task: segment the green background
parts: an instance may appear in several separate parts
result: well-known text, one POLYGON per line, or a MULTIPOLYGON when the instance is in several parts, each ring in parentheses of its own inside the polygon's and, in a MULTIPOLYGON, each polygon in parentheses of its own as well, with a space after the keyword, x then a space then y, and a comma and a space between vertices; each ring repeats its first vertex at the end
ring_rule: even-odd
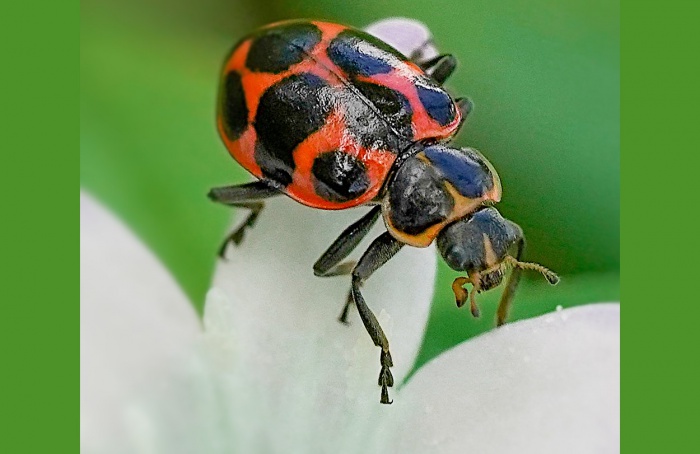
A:
MULTIPOLYGON (((440 50, 457 55, 461 65, 447 85, 452 92, 473 98, 477 108, 455 143, 481 149, 499 171, 505 190, 500 212, 522 225, 528 238, 527 260, 539 261, 562 275, 562 284, 552 288, 536 275, 525 279, 510 318, 515 320, 578 304, 619 299, 620 222, 619 130, 619 4, 607 1, 483 1, 403 2, 397 1, 335 2, 319 0, 297 2, 199 1, 86 1, 81 4, 81 184, 113 209, 146 241, 168 266, 199 310, 215 264, 214 253, 230 221, 231 211, 213 205, 203 196, 211 186, 248 181, 248 175, 229 158, 216 134, 213 118, 218 72, 223 57, 235 40, 258 26, 276 20, 302 17, 326 19, 360 27, 389 16, 410 16, 428 25, 440 50)), ((419 364, 468 337, 492 328, 498 290, 481 296, 482 318, 476 321, 455 306, 449 283, 457 276, 441 262, 431 317, 419 364)))
POLYGON ((2 148, 0 154, 0 196, 3 208, 0 241, 2 264, 0 292, 0 338, 2 365, 0 380, 2 415, 0 419, 0 453, 78 453, 79 335, 79 287, 76 281, 79 258, 79 212, 76 180, 78 176, 78 133, 76 121, 78 115, 78 5, 64 2, 17 2, 3 5, 0 32, 0 48, 4 56, 0 80, 3 90, 0 123, 2 127, 2 148))

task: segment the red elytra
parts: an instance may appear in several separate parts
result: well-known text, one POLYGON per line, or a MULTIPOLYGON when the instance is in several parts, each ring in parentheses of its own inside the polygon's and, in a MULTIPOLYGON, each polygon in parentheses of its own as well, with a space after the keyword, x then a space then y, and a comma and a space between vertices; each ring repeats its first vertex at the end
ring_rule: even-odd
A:
POLYGON ((427 85, 433 90, 439 90, 421 68, 404 56, 396 59, 399 51, 387 52, 388 45, 361 31, 339 24, 314 21, 310 22, 286 22, 273 24, 245 38, 235 46, 223 67, 221 84, 232 71, 239 75, 247 111, 247 124, 244 131, 236 137, 229 137, 223 113, 225 97, 220 91, 217 124, 219 132, 229 152, 241 165, 258 178, 269 177, 261 166, 266 161, 255 154, 261 138, 255 124, 260 100, 270 88, 294 75, 309 74, 317 77, 333 90, 349 92, 351 96, 340 97, 331 108, 321 127, 313 131, 291 150, 291 158, 287 158, 289 170, 285 169, 290 180, 281 184, 283 192, 302 204, 321 209, 336 210, 357 206, 375 200, 397 156, 402 150, 370 143, 362 143, 366 137, 349 127, 347 103, 363 103, 377 113, 377 118, 367 118, 368 122, 392 122, 382 117, 381 107, 373 99, 369 99, 353 87, 362 84, 385 87, 404 97, 410 108, 410 136, 399 134, 397 141, 403 149, 414 142, 430 139, 441 141, 451 138, 459 128, 461 115, 453 100, 448 97, 453 116, 445 125, 434 119, 420 98, 417 85, 427 85), (247 63, 251 47, 255 40, 281 27, 293 26, 312 23, 320 32, 320 39, 309 49, 304 51, 299 61, 280 71, 270 72, 251 69, 247 63), (351 198, 329 198, 317 190, 318 182, 312 168, 318 156, 333 150, 339 150, 353 157, 361 164, 367 181, 363 192, 351 198), (391 65, 390 71, 373 74, 351 73, 334 62, 328 55, 329 44, 344 31, 358 38, 357 45, 377 59, 378 64, 384 62, 391 65))

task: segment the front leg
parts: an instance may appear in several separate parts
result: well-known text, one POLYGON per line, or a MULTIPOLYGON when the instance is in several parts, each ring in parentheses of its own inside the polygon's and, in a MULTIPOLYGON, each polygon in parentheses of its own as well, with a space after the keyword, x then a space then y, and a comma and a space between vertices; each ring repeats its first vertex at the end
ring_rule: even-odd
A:
POLYGON ((393 386, 394 380, 390 370, 393 364, 389 348, 389 343, 376 317, 366 303, 359 287, 378 269, 396 254, 404 245, 392 237, 389 233, 385 232, 374 241, 363 255, 352 273, 352 280, 351 295, 364 325, 374 344, 381 348, 380 359, 381 370, 379 375, 378 384, 381 388, 380 404, 391 404, 388 393, 388 388, 393 386))
MULTIPOLYGON (((522 273, 522 268, 518 267, 514 267, 512 270, 501 296, 497 310, 496 319, 497 326, 502 326, 506 321, 511 304, 519 283, 522 273)), ((523 256, 526 244, 522 229, 516 224, 512 223, 517 229, 519 238, 518 239, 515 260, 519 261, 523 256)))

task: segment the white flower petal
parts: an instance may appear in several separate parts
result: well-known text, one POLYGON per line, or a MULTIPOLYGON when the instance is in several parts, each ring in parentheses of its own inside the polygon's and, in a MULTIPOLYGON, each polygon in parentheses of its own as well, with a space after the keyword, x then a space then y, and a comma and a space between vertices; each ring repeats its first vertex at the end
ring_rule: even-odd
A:
POLYGON ((147 430, 147 425, 135 420, 131 405, 144 390, 152 391, 154 387, 164 391, 170 384, 168 374, 191 348, 195 339, 200 333, 199 322, 186 297, 160 263, 132 233, 116 218, 89 196, 80 192, 81 261, 80 274, 81 320, 80 334, 81 374, 81 447, 86 452, 116 452, 134 432, 147 430))
POLYGON ((438 52, 432 42, 432 37, 428 28, 422 23, 414 19, 393 17, 375 22, 366 27, 365 31, 388 43, 406 56, 410 57, 414 51, 422 47, 421 56, 421 60, 426 60, 438 55, 438 52))
MULTIPOLYGON (((228 248, 228 261, 219 263, 214 280, 217 289, 210 294, 205 311, 205 325, 208 335, 214 333, 220 339, 223 333, 231 333, 232 340, 227 343, 241 358, 241 370, 235 371, 249 382, 243 391, 266 418, 258 421, 248 417, 248 436, 259 439, 263 433, 275 433, 279 438, 267 441, 271 446, 283 450, 295 440, 305 447, 311 440, 328 449, 349 446, 356 448, 369 440, 356 440, 357 436, 374 432, 377 420, 388 408, 379 404, 379 349, 373 345, 353 307, 349 314, 350 327, 340 324, 337 319, 349 291, 350 277, 318 278, 313 275, 312 265, 343 229, 362 215, 367 209, 327 212, 306 208, 284 197, 269 202, 254 229, 250 230, 241 246, 228 248)), ((395 366, 393 370, 398 383, 411 368, 422 340, 432 295, 436 264, 435 248, 419 249, 406 247, 368 280, 362 290, 368 304, 379 318, 389 339, 395 366)), ((351 257, 356 258, 384 228, 377 226, 351 257)), ((227 348, 219 355, 225 358, 231 351, 227 348)), ((231 389, 231 395, 240 394, 241 389, 231 389)))
POLYGON ((619 332, 619 304, 596 304, 578 307, 511 324, 461 344, 424 366, 401 391, 398 397, 401 406, 407 405, 404 414, 414 412, 410 419, 399 421, 403 429, 393 444, 397 452, 460 453, 466 451, 482 453, 612 453, 619 452, 619 365, 620 355, 619 332))
MULTIPOLYGON (((314 211, 282 198, 269 203, 256 228, 249 232, 243 246, 228 250, 229 261, 220 264, 207 299, 203 340, 193 310, 168 274, 132 234, 91 199, 81 193, 81 446, 83 452, 225 453, 234 452, 464 452, 615 452, 619 438, 619 308, 602 306, 573 309, 513 324, 465 343, 439 357, 419 371, 403 389, 393 390, 394 406, 378 404, 378 349, 373 346, 353 307, 350 328, 336 321, 349 287, 349 277, 315 278, 310 267, 341 230, 365 213, 365 209, 336 212, 314 211)), ((422 250, 407 247, 369 280, 362 290, 390 339, 398 384, 410 369, 422 339, 432 294, 436 257, 434 247, 422 250)), ((367 29, 408 55, 430 39, 429 31, 420 23, 406 19, 390 19, 372 25, 367 29)), ((353 256, 357 258, 382 228, 378 226, 353 256)), ((438 54, 429 44, 423 58, 438 54)))

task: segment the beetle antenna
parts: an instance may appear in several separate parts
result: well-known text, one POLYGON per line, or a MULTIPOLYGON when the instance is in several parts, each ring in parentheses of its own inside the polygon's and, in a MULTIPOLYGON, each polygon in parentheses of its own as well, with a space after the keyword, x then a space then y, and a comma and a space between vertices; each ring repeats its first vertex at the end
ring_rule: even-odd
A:
POLYGON ((533 270, 538 272, 542 274, 548 282, 552 285, 556 285, 560 280, 559 276, 555 273, 542 265, 536 263, 528 262, 522 262, 518 260, 511 256, 507 256, 504 260, 504 263, 514 268, 519 268, 525 270, 533 270))

